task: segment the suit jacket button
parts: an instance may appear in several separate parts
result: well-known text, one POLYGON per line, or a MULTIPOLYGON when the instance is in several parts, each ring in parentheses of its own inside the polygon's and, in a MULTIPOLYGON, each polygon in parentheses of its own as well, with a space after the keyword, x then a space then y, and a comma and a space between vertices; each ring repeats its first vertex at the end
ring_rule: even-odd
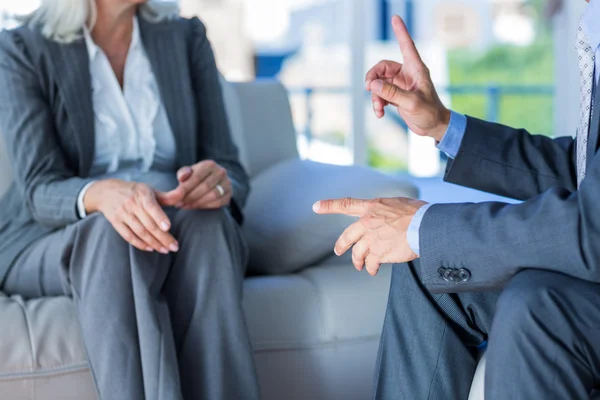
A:
POLYGON ((466 282, 470 280, 471 276, 471 274, 469 270, 464 268, 461 268, 458 272, 458 280, 461 282, 466 282))
POLYGON ((440 267, 438 270, 438 275, 445 281, 450 281, 451 279, 450 274, 451 276, 451 272, 448 268, 440 267))
POLYGON ((438 274, 443 280, 448 281, 447 274, 447 269, 443 267, 440 267, 438 270, 438 274))
POLYGON ((450 273, 450 277, 451 281, 456 283, 460 282, 459 275, 459 271, 456 269, 452 269, 450 273))

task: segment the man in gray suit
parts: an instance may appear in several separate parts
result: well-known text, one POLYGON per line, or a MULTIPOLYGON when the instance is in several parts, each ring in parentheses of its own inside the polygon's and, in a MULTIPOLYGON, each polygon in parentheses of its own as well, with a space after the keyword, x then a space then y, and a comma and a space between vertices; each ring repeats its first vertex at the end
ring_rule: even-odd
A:
POLYGON ((381 342, 375 390, 376 399, 467 399, 480 351, 487 346, 486 399, 587 399, 600 382, 600 296, 600 215, 595 207, 600 196, 600 158, 597 154, 600 125, 600 91, 595 88, 600 71, 596 62, 600 41, 600 0, 592 0, 583 18, 577 42, 581 72, 581 114, 576 141, 570 137, 552 139, 450 112, 440 102, 426 67, 400 18, 394 17, 393 24, 404 58, 404 64, 382 61, 367 74, 367 86, 372 92, 375 115, 382 118, 385 106, 392 103, 414 133, 434 138, 450 158, 444 180, 524 201, 518 205, 493 202, 478 204, 434 204, 404 198, 368 200, 345 199, 316 202, 314 208, 317 213, 342 213, 360 217, 342 235, 334 247, 338 256, 351 249, 354 266, 375 276, 381 263, 407 263, 394 266, 388 308, 381 342))

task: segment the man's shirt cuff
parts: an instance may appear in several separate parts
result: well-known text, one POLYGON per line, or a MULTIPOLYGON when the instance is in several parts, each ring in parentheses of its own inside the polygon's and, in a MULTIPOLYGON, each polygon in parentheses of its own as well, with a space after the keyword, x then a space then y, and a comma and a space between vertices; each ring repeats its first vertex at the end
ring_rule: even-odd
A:
POLYGON ((408 228, 407 233, 407 241, 410 247, 414 253, 420 256, 419 235, 419 231, 421 224, 423 218, 425 213, 433 204, 426 204, 419 209, 415 214, 408 228))
POLYGON ((455 159, 458 152, 467 127, 467 119, 465 115, 451 111, 451 116, 448 128, 441 141, 437 144, 437 148, 451 158, 455 159))

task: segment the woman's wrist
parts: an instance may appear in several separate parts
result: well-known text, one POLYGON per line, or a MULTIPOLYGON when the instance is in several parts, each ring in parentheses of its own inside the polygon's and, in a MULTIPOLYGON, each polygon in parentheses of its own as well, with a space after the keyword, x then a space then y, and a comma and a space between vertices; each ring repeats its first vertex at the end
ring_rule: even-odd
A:
POLYGON ((83 203, 85 208, 86 214, 90 214, 102 211, 102 205, 103 199, 107 196, 102 194, 104 193, 117 185, 120 181, 116 179, 108 179, 106 180, 102 180, 96 181, 93 185, 89 187, 83 198, 83 203))

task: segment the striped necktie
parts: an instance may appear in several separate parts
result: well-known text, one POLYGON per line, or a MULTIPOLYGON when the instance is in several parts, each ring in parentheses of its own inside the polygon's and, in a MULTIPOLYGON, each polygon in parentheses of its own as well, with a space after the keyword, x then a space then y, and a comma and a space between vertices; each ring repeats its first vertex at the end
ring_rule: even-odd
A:
POLYGON ((590 124, 590 119, 592 112, 592 98, 594 86, 595 62, 595 53, 591 47, 582 24, 580 24, 578 31, 576 47, 578 53, 578 57, 580 72, 580 116, 577 134, 577 152, 576 156, 577 164, 577 176, 578 188, 585 176, 586 171, 587 153, 587 147, 590 124))

